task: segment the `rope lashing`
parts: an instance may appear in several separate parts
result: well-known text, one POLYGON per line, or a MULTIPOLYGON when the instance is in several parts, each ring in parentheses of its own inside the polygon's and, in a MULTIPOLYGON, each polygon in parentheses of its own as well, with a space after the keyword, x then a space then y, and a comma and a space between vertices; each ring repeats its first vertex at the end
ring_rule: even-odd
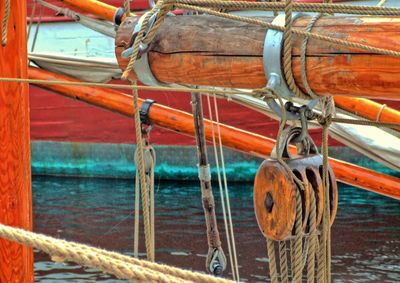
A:
POLYGON ((7 42, 8 32, 8 24, 10 12, 10 4, 11 0, 4 0, 4 14, 2 20, 2 24, 1 29, 2 27, 1 39, 1 43, 3 47, 6 46, 7 42))
POLYGON ((293 21, 292 23, 293 5, 293 0, 286 0, 285 4, 285 22, 283 38, 283 66, 285 78, 288 85, 290 89, 295 95, 295 96, 303 98, 308 98, 302 92, 295 82, 292 70, 292 29, 293 21))
POLYGON ((121 279, 134 280, 141 282, 190 282, 233 283, 232 281, 182 269, 138 259, 117 253, 104 250, 86 245, 76 243, 54 238, 47 236, 0 224, 0 237, 15 242, 38 249, 58 259, 74 262, 80 265, 99 269, 106 273, 114 275, 121 279))

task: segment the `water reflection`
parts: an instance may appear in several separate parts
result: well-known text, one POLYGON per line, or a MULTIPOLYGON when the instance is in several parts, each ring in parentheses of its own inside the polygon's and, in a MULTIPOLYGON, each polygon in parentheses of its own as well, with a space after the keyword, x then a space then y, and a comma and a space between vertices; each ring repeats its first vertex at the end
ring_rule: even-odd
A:
MULTIPOLYGON (((130 180, 117 180, 34 177, 33 182, 34 220, 34 231, 129 254, 133 251, 133 228, 134 182, 130 180)), ((400 202, 346 186, 341 186, 337 219, 333 228, 332 268, 334 282, 400 282, 400 202)), ((200 192, 197 183, 168 183, 156 184, 156 257, 157 261, 191 269, 203 271, 207 245, 203 215, 200 199, 200 192)), ((251 282, 265 282, 267 278, 267 262, 264 239, 258 229, 252 206, 252 184, 248 183, 230 185, 231 203, 235 230, 241 277, 251 282)), ((95 270, 68 264, 53 264, 47 256, 35 250, 35 274, 37 282, 123 282, 95 270)), ((222 215, 218 214, 220 228, 222 235, 222 241, 225 242, 222 215)), ((143 240, 139 250, 145 251, 143 240)), ((215 197, 219 208, 219 196, 215 197)), ((141 241, 145 237, 141 234, 141 241)))

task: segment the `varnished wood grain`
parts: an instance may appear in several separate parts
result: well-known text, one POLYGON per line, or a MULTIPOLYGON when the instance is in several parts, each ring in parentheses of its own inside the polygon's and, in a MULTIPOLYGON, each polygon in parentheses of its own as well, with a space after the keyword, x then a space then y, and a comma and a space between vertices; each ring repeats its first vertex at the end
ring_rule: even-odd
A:
MULTIPOLYGON (((150 66, 155 76, 160 82, 247 88, 260 88, 266 85, 262 56, 266 28, 211 16, 192 16, 190 17, 169 17, 157 32, 150 51, 150 66)), ((307 50, 307 72, 311 88, 320 95, 340 95, 399 100, 400 81, 397 76, 400 71, 400 58, 373 54, 367 51, 354 49, 310 39, 307 50)), ((400 18, 386 17, 324 17, 315 24, 313 31, 317 33, 364 44, 400 51, 400 18)), ((294 35, 293 60, 294 77, 298 85, 303 88, 300 70, 300 49, 302 38, 294 35)), ((303 17, 294 22, 297 28, 304 28, 311 18, 303 17)), ((273 18, 263 18, 268 22, 273 18)), ((117 56, 122 51, 117 49, 117 56)))
POLYGON ((264 235, 266 237, 273 240, 284 240, 291 236, 295 221, 296 213, 296 195, 297 187, 293 180, 288 174, 285 168, 275 160, 265 160, 260 167, 255 177, 254 190, 254 207, 258 224, 261 231, 264 235), (273 203, 270 209, 266 209, 266 199, 269 195, 273 203))
MULTIPOLYGON (((0 83, 0 223, 32 230, 30 155, 29 130, 29 105, 28 84, 6 83, 0 83)), ((27 78, 26 33, 26 13, 25 0, 11 1, 11 9, 8 30, 8 43, 6 47, 0 46, 0 77, 8 77, 27 78)), ((33 282, 33 256, 32 249, 0 238, 0 282, 33 282)), ((0 15, 4 15, 4 6, 0 4, 0 15)))

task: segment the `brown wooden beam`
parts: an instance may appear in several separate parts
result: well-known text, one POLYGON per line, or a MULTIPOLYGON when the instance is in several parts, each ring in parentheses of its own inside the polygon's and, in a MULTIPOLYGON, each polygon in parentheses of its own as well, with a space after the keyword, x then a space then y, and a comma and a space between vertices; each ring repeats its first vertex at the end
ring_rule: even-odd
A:
MULTIPOLYGON (((161 82, 241 88, 263 88, 267 82, 264 72, 262 56, 266 29, 258 26, 211 16, 168 17, 158 31, 153 41, 149 55, 150 67, 156 78, 161 82)), ((365 51, 310 39, 307 50, 307 63, 306 67, 310 86, 319 95, 339 95, 400 100, 400 81, 398 77, 400 70, 400 58, 375 54, 365 51)), ((400 19, 391 17, 369 17, 324 17, 317 21, 312 31, 324 35, 383 48, 400 51, 400 19)), ((303 38, 295 35, 292 52, 294 77, 298 85, 303 88, 300 69, 300 48, 303 38)), ((122 25, 116 39, 116 50, 121 65, 124 69, 128 60, 122 60, 119 56, 124 47, 119 38, 127 27, 122 25)), ((295 28, 305 29, 311 18, 306 16, 295 21, 295 28)), ((272 18, 262 18, 269 23, 272 18)))
MULTIPOLYGON (((0 223, 28 230, 32 230, 32 211, 31 188, 30 155, 29 104, 28 84, 16 83, 0 83, 0 223)), ((11 2, 8 26, 8 41, 6 46, 0 45, 0 77, 27 78, 26 21, 26 0, 16 0, 11 2)), ((0 282, 33 282, 33 253, 31 248, 0 238, 0 282)), ((0 19, 4 12, 3 1, 0 7, 0 19)))

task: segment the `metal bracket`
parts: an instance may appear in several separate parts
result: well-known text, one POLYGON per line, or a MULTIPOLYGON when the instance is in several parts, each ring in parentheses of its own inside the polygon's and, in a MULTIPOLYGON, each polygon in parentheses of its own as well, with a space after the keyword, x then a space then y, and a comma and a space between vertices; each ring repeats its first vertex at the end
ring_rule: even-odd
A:
MULTIPOLYGON (((146 85, 159 86, 168 86, 168 85, 160 82, 156 79, 151 70, 149 63, 147 50, 149 47, 148 45, 141 42, 139 51, 140 57, 135 62, 133 69, 138 79, 139 80, 146 85)), ((148 13, 143 14, 136 25, 133 31, 132 38, 133 40, 132 45, 134 41, 142 26, 143 22, 146 17, 150 12, 146 12, 148 13)), ((154 13, 150 18, 147 25, 144 35, 144 37, 154 24, 157 18, 158 13, 154 13)), ((130 58, 133 52, 133 45, 122 52, 121 57, 124 58, 130 58)))
POLYGON ((210 262, 209 266, 209 270, 213 275, 217 276, 221 276, 223 272, 226 268, 226 260, 225 256, 223 252, 220 248, 215 248, 217 249, 214 249, 210 262))
MULTIPOLYGON (((267 87, 273 90, 285 99, 289 99, 295 96, 294 95, 288 86, 282 71, 282 57, 283 37, 283 33, 284 32, 272 29, 268 29, 266 35, 264 45, 263 55, 264 71, 268 80, 267 87)), ((266 98, 266 101, 270 108, 279 116, 281 116, 281 106, 272 98, 266 98)), ((280 14, 272 22, 273 25, 285 26, 285 14, 280 14)), ((299 114, 287 112, 286 115, 287 120, 299 120, 300 118, 299 114)), ((303 13, 293 13, 293 21, 302 16, 307 15, 303 13)))
POLYGON ((152 124, 150 120, 148 115, 149 113, 149 111, 153 103, 154 105, 155 101, 151 99, 146 99, 142 104, 140 110, 140 117, 142 124, 149 125, 151 125, 152 124))
POLYGON ((125 11, 124 7, 119 7, 115 13, 114 18, 114 23, 117 27, 118 26, 122 23, 122 19, 125 12, 125 11))
POLYGON ((275 159, 279 157, 292 159, 293 158, 290 153, 289 148, 289 144, 294 143, 297 145, 298 152, 296 153, 299 155, 303 155, 318 154, 318 150, 315 144, 307 132, 305 136, 300 140, 297 139, 304 133, 302 127, 288 127, 283 131, 280 139, 279 148, 279 153, 277 150, 277 145, 276 143, 271 153, 271 157, 275 159))

